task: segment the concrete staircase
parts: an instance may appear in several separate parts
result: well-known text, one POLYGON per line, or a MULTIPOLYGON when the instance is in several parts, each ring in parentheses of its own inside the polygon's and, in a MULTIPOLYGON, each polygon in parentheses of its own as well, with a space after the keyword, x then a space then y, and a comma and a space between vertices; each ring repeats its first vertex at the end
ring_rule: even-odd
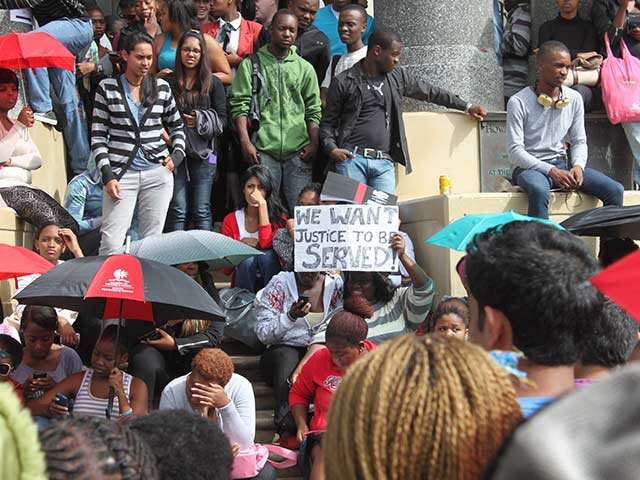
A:
MULTIPOLYGON (((254 391, 256 402, 256 437, 255 442, 263 444, 268 444, 272 442, 276 433, 273 421, 273 410, 274 404, 272 390, 261 378, 258 367, 260 356, 244 345, 236 341, 224 337, 220 347, 231 356, 235 368, 235 372, 247 378, 252 384, 254 391)), ((277 478, 293 480, 297 479, 302 480, 299 470, 295 467, 289 469, 277 470, 277 478)))

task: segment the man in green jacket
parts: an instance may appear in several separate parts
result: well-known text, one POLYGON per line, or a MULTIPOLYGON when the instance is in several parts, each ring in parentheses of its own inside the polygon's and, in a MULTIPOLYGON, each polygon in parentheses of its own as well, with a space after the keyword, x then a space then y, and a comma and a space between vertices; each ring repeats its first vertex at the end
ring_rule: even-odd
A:
POLYGON ((312 166, 319 144, 319 125, 321 117, 321 103, 317 77, 312 66, 297 54, 295 46, 298 24, 296 16, 288 10, 280 10, 274 15, 270 28, 270 43, 262 47, 258 52, 262 86, 258 93, 260 117, 259 129, 253 144, 250 137, 248 117, 251 108, 253 63, 250 56, 239 65, 232 87, 231 110, 238 132, 243 155, 252 164, 261 164, 267 167, 274 176, 276 189, 280 190, 281 182, 289 208, 293 210, 300 192, 305 185, 311 182, 312 166))

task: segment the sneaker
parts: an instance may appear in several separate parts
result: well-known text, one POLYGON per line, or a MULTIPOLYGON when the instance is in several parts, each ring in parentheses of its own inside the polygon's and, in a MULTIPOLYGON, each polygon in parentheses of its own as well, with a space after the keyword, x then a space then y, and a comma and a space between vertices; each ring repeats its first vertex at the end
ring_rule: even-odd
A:
POLYGON ((52 125, 54 126, 58 124, 58 122, 55 114, 52 110, 47 112, 42 113, 38 112, 34 112, 34 119, 47 124, 52 125))

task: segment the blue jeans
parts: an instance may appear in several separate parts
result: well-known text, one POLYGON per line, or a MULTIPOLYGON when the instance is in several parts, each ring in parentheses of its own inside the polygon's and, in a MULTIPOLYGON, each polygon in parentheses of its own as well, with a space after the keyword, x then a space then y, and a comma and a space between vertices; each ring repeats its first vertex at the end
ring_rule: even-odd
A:
POLYGON ((212 231, 211 195, 213 183, 217 167, 205 160, 186 158, 178 168, 174 180, 174 186, 173 197, 169 209, 165 230, 168 232, 185 229, 188 213, 196 229, 212 231), (187 179, 187 167, 190 175, 187 179))
POLYGON ((237 266, 235 271, 234 286, 240 288, 246 289, 256 294, 257 275, 260 271, 265 287, 272 277, 281 271, 281 268, 278 257, 274 251, 270 249, 263 251, 263 255, 258 255, 247 259, 237 266))
MULTIPOLYGON (((71 169, 76 174, 80 173, 86 169, 89 153, 89 147, 86 128, 82 123, 79 116, 75 73, 68 70, 57 68, 37 68, 34 73, 30 68, 23 71, 29 81, 30 105, 35 112, 44 113, 52 110, 50 87, 52 86, 60 107, 64 114, 63 132, 71 169)), ((48 33, 62 43, 70 52, 76 56, 89 46, 93 38, 93 28, 89 19, 77 19, 61 18, 50 22, 34 31, 48 33)))
POLYGON ((298 198, 303 188, 312 181, 312 163, 301 160, 298 154, 281 161, 278 160, 264 152, 259 152, 260 162, 269 169, 275 180, 275 191, 279 192, 282 185, 285 198, 291 213, 297 204, 298 198))
MULTIPOLYGON (((529 198, 528 216, 548 219, 548 206, 550 195, 550 190, 553 186, 553 182, 550 177, 539 171, 530 169, 526 170, 516 168, 513 173, 513 179, 527 194, 529 198)), ((624 188, 621 184, 595 169, 587 168, 584 171, 584 180, 580 191, 598 198, 606 205, 616 205, 621 206, 623 202, 624 188)), ((547 162, 561 170, 569 170, 569 166, 566 160, 562 159, 547 162)))
POLYGON ((335 164, 335 169, 336 173, 349 177, 365 184, 375 189, 384 191, 391 194, 395 194, 395 169, 392 161, 385 159, 374 159, 366 158, 360 154, 356 156, 335 164))

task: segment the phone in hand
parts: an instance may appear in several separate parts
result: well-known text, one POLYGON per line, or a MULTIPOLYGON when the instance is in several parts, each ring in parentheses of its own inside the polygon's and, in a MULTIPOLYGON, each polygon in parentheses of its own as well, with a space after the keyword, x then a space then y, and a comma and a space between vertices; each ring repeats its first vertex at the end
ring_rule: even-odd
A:
POLYGON ((309 303, 309 297, 306 295, 300 295, 298 299, 298 303, 301 305, 306 305, 304 304, 309 303))
POLYGON ((161 334, 155 329, 146 333, 138 338, 139 341, 152 340, 157 340, 161 338, 162 338, 161 334))
POLYGON ((35 380, 39 379, 43 379, 47 377, 47 373, 45 372, 35 372, 33 375, 33 379, 35 380))
POLYGON ((66 408, 71 412, 73 408, 73 403, 72 399, 63 394, 59 392, 56 393, 55 402, 56 404, 66 408))

